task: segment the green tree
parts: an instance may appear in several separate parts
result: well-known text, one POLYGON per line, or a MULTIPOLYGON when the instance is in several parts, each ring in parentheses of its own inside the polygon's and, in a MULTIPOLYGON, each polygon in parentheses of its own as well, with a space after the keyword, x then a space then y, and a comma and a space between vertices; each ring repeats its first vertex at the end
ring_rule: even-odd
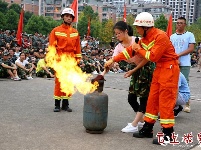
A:
POLYGON ((110 19, 109 19, 103 28, 102 33, 101 40, 106 44, 108 44, 111 40, 113 36, 113 27, 114 25, 112 20, 110 19))
POLYGON ((19 4, 14 3, 10 5, 8 9, 10 10, 10 9, 14 10, 17 14, 21 14, 20 13, 22 9, 19 5, 19 4))
POLYGON ((196 22, 193 24, 196 24, 200 30, 201 28, 201 18, 198 18, 196 22))
POLYGON ((91 6, 85 6, 83 12, 85 17, 86 15, 86 18, 90 18, 92 20, 97 19, 98 15, 97 11, 96 13, 95 13, 91 6))
POLYGON ((160 16, 160 17, 155 20, 155 27, 156 27, 164 31, 166 31, 168 23, 168 21, 162 13, 160 16))
POLYGON ((11 30, 17 30, 18 23, 19 19, 19 14, 17 14, 14 10, 10 9, 11 10, 8 10, 5 16, 6 18, 6 29, 11 30))
POLYGON ((8 9, 7 6, 8 8, 8 3, 4 2, 5 1, 0 0, 0 13, 1 11, 4 15, 7 11, 8 9))
POLYGON ((100 32, 100 24, 98 23, 99 21, 98 17, 98 13, 95 13, 91 6, 85 6, 82 12, 80 13, 78 22, 77 26, 77 30, 78 30, 80 35, 83 36, 87 34, 87 30, 89 19, 90 21, 90 31, 91 31, 90 35, 93 36, 98 36, 100 32), (96 30, 98 31, 95 31, 96 30))
POLYGON ((25 27, 25 30, 24 31, 28 33, 33 34, 36 32, 39 32, 40 26, 42 26, 42 25, 39 19, 39 16, 33 15, 32 16, 28 21, 28 22, 25 27))
POLYGON ((91 36, 96 37, 100 37, 101 35, 102 26, 100 21, 98 20, 100 19, 95 19, 97 20, 92 20, 91 23, 91 36))
POLYGON ((0 19, 1 17, 0 22, 0 29, 6 29, 6 20, 5 16, 1 11, 0 14, 0 19))
POLYGON ((87 34, 88 19, 87 18, 82 11, 79 16, 77 27, 77 29, 79 32, 80 36, 82 36, 82 37, 87 34))
POLYGON ((196 42, 200 42, 201 40, 201 36, 200 32, 201 34, 201 29, 199 28, 199 24, 193 24, 189 26, 187 26, 186 30, 193 33, 195 37, 196 41, 196 42))
POLYGON ((42 25, 39 27, 39 33, 41 33, 47 35, 51 30, 50 25, 46 18, 42 16, 39 16, 39 20, 38 24, 42 25))
POLYGON ((48 22, 50 31, 57 26, 61 25, 63 21, 62 19, 60 20, 56 20, 58 21, 52 20, 54 19, 50 17, 46 17, 46 19, 48 22))
POLYGON ((31 12, 25 11, 24 14, 24 27, 28 22, 28 20, 32 17, 33 13, 31 12))

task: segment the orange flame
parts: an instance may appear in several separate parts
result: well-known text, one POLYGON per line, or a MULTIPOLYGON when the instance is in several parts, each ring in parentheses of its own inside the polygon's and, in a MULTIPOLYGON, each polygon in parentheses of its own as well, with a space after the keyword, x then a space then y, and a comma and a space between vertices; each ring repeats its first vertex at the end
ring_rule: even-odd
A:
POLYGON ((63 54, 59 56, 56 52, 56 48, 52 46, 49 46, 48 48, 48 52, 46 55, 46 57, 47 65, 55 70, 56 74, 56 76, 59 80, 62 92, 66 93, 66 95, 71 95, 78 91, 83 94, 85 95, 85 94, 94 92, 97 88, 98 84, 98 82, 97 82, 93 84, 91 83, 90 79, 92 76, 92 75, 82 72, 81 68, 77 66, 77 62, 75 58, 70 56, 66 54, 63 54))

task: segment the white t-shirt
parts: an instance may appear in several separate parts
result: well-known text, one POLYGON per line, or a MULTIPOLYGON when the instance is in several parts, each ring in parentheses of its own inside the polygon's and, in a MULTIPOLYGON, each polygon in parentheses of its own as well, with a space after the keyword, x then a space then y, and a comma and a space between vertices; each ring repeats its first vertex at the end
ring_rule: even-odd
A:
POLYGON ((26 60, 22 60, 24 61, 22 63, 19 58, 15 61, 15 64, 18 63, 24 66, 27 64, 28 64, 30 63, 26 60))
MULTIPOLYGON (((189 44, 195 44, 196 42, 195 43, 195 38, 193 33, 187 31, 183 34, 176 34, 176 33, 172 35, 171 35, 170 39, 174 47, 177 54, 178 54, 186 50, 187 48, 188 50, 189 44)), ((190 59, 191 61, 190 52, 189 54, 182 56, 179 58, 180 64, 180 66, 191 66, 191 64, 190 59)))
POLYGON ((81 47, 83 48, 83 47, 87 46, 87 42, 88 44, 87 40, 83 40, 81 43, 81 47))

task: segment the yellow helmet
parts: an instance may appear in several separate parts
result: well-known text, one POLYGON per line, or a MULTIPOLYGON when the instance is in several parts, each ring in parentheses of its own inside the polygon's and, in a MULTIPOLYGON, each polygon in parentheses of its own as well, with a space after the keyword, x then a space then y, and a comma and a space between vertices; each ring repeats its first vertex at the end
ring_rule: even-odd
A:
POLYGON ((133 25, 138 26, 150 27, 154 26, 154 21, 153 17, 150 13, 146 12, 141 12, 143 13, 138 14, 133 24, 133 25))

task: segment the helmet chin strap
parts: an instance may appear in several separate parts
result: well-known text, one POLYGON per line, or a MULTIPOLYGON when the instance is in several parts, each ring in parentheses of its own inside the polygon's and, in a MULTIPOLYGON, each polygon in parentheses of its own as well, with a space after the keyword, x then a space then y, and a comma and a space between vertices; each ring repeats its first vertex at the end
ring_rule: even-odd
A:
POLYGON ((144 37, 146 37, 147 33, 147 30, 152 27, 142 27, 144 31, 143 36, 144 37))

